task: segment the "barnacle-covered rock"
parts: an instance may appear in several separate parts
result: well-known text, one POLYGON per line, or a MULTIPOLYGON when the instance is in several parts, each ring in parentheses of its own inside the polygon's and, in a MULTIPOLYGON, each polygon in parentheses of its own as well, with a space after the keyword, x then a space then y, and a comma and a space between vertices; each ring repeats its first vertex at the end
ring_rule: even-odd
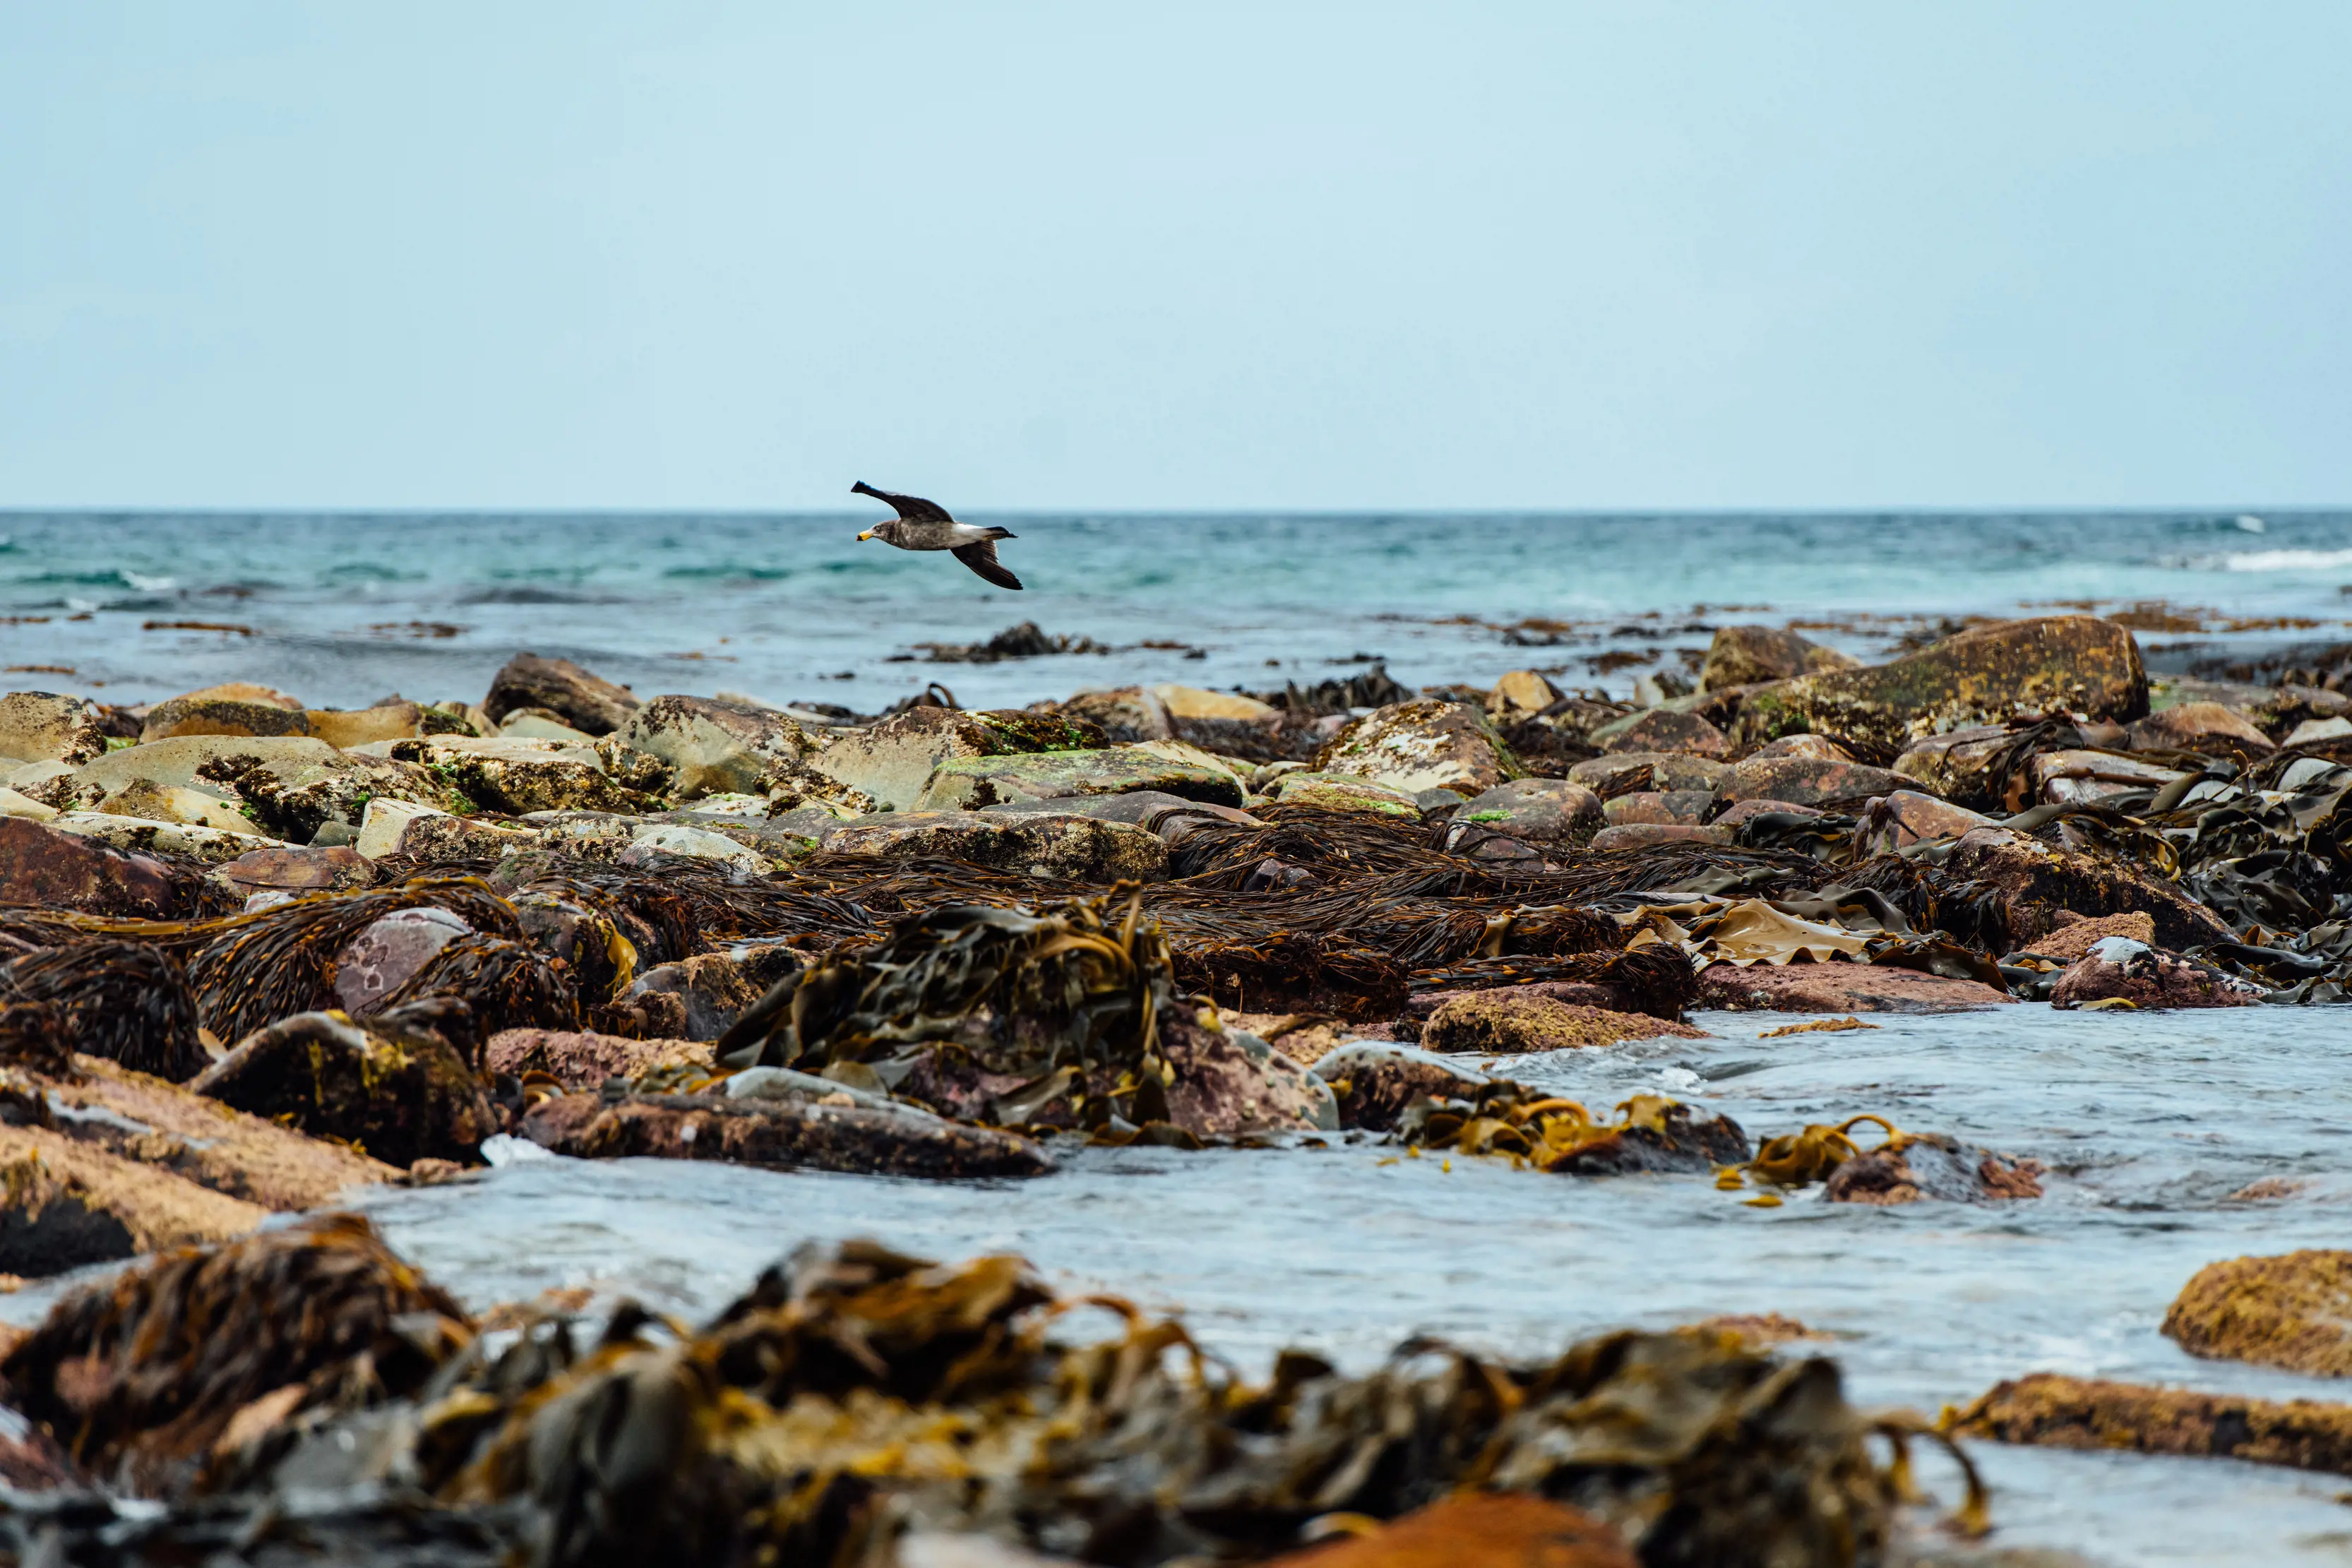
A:
POLYGON ((1886 664, 1803 675, 1746 697, 1735 726, 1734 738, 1751 745, 1801 730, 1829 736, 1855 755, 1874 761, 1889 761, 1917 738, 1969 726, 1999 723, 2017 715, 2064 712, 2128 724, 2147 711, 2147 682, 2137 645, 2126 628, 2096 617, 2074 615, 2014 621, 1973 628, 1886 664))
POLYGON ((1243 788, 1230 770, 1182 754, 1191 748, 1164 741, 1090 750, 1062 750, 945 759, 934 769, 911 808, 919 811, 978 810, 1009 801, 1108 795, 1144 789, 1235 808, 1243 804, 1243 788))
POLYGON ((632 998, 663 992, 679 998, 682 1039, 698 1041, 716 1040, 768 988, 754 982, 742 965, 723 952, 698 955, 648 969, 634 980, 626 994, 632 998))
POLYGON ((598 753, 554 741, 501 737, 489 739, 436 736, 390 743, 391 759, 415 765, 476 810, 519 817, 540 811, 584 810, 642 813, 661 809, 659 801, 622 786, 605 774, 598 753))
POLYGON ((1567 778, 1593 790, 1604 800, 1624 793, 1643 789, 1715 791, 1731 772, 1731 765, 1714 759, 1669 752, 1625 752, 1588 758, 1570 767, 1567 778))
POLYGON ((1271 780, 1264 789, 1268 799, 1286 806, 1314 810, 1362 812, 1418 821, 1421 810, 1413 793, 1386 782, 1334 772, 1301 770, 1287 772, 1271 780))
POLYGON ((1752 757, 1735 764, 1717 788, 1717 798, 1725 801, 1769 800, 1811 807, 1843 805, 1850 810, 1870 798, 1885 796, 1904 789, 1909 781, 1885 768, 1799 756, 1770 757, 1752 757))
POLYGON ((25 691, 0 695, 0 758, 17 763, 53 761, 79 767, 105 754, 107 733, 96 705, 86 698, 42 692, 25 691))
POLYGON ((788 716, 772 709, 690 696, 661 695, 644 703, 614 733, 619 743, 658 758, 670 768, 672 796, 683 801, 721 792, 762 793, 768 787, 768 777, 780 764, 801 765, 821 747, 788 716))
POLYGON ((2186 1284, 2167 1312, 2161 1331, 2194 1355, 2281 1367, 2310 1375, 2352 1377, 2352 1251, 2307 1249, 2278 1256, 2243 1257, 2206 1265, 2186 1284))
POLYGON ((486 1047, 485 1066, 489 1072, 522 1078, 543 1073, 566 1090, 593 1091, 615 1076, 634 1080, 644 1074, 681 1067, 712 1072, 715 1063, 709 1041, 676 1038, 633 1038, 590 1031, 512 1029, 493 1033, 486 1047))
POLYGON ((1139 827, 1073 814, 1044 813, 1013 816, 965 811, 891 812, 851 821, 826 835, 824 843, 826 855, 888 860, 951 859, 990 868, 1098 883, 1125 880, 1157 881, 1166 874, 1167 849, 1158 836, 1139 827))
POLYGON ((402 1167, 426 1157, 470 1162, 483 1139, 499 1129, 499 1121, 477 1075, 478 1042, 462 1009, 437 999, 357 1019, 341 1011, 299 1013, 249 1035, 189 1085, 193 1090, 239 1110, 356 1145, 374 1157, 402 1167))
POLYGON ((1444 1001, 1423 1026, 1419 1044, 1434 1051, 1514 1053, 1610 1045, 1624 1040, 1665 1037, 1706 1039, 1706 1031, 1664 1019, 1561 1001, 1546 995, 1540 986, 1468 992, 1444 1001))
POLYGON ((0 1364, 14 1406, 59 1435, 77 1462, 114 1487, 151 1497, 196 1484, 277 1426, 415 1394, 438 1366, 472 1340, 472 1322, 456 1301, 387 1250, 363 1218, 338 1213, 213 1249, 184 1248, 68 1296, 0 1364))
POLYGON ((1380 1132, 1393 1130, 1408 1108, 1425 1098, 1441 1102, 1472 1097, 1477 1089, 1494 1081, 1465 1063, 1413 1047, 1382 1041, 1357 1040, 1342 1042, 1314 1062, 1311 1071, 1329 1083, 1343 1127, 1380 1132))
POLYGON ((1481 707, 1466 703, 1417 699, 1381 707, 1341 730, 1317 753, 1312 767, 1321 773, 1369 779, 1408 793, 1444 789, 1468 798, 1519 775, 1521 769, 1481 707))

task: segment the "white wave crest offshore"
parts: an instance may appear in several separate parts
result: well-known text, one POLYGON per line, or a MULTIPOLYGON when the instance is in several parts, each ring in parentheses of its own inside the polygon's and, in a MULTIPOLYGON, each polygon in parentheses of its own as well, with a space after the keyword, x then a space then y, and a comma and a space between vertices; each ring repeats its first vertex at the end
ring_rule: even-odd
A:
POLYGON ((2331 550, 2302 549, 2279 549, 2264 550, 2231 552, 2221 559, 2225 570, 2242 572, 2260 572, 2291 570, 2320 570, 2352 567, 2352 549, 2331 550))

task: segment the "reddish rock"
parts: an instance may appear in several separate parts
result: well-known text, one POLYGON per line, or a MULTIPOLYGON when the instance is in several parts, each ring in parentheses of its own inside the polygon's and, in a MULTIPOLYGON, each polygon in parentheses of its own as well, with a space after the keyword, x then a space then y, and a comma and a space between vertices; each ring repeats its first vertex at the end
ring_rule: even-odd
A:
POLYGON ((1699 824, 1716 798, 1711 791, 1686 790, 1666 791, 1645 790, 1630 792, 1612 799, 1602 807, 1605 821, 1610 826, 1655 824, 1699 824))
POLYGON ((1736 802, 1719 813, 1713 821, 1713 825, 1727 830, 1734 829, 1757 817, 1769 814, 1805 817, 1819 817, 1824 814, 1820 809, 1776 800, 1749 800, 1736 802))
POLYGON ((1840 802, 1855 807, 1870 797, 1885 795, 1905 788, 1908 781, 1885 768, 1806 757, 1749 758, 1735 765, 1717 792, 1721 799, 1731 801, 1762 800, 1820 807, 1840 802))
POLYGON ((65 832, 23 818, 0 817, 0 906, 69 909, 93 914, 154 919, 173 918, 178 912, 173 875, 166 864, 147 855, 114 851, 80 835, 65 832))
POLYGON ((594 1090, 610 1077, 634 1078, 647 1071, 681 1064, 710 1069, 714 1063, 709 1042, 676 1038, 627 1038, 597 1032, 518 1029, 499 1031, 487 1042, 485 1066, 490 1072, 518 1077, 535 1072, 548 1074, 571 1090, 594 1090))
POLYGON ((1700 974, 1702 1007, 1730 1009, 1822 1013, 1870 1012, 1927 1014, 1969 1010, 2013 1003, 2011 997, 1981 983, 1891 967, 1838 962, 1741 967, 1724 963, 1711 965, 1700 974))
POLYGON ((1856 760, 1849 752, 1827 737, 1798 733, 1767 742, 1749 754, 1750 758, 1768 758, 1790 757, 1850 763, 1856 760))
POLYGON ((2081 1007, 2118 998, 2141 1009, 2234 1007, 2258 1005, 2264 992, 2249 982, 2120 936, 2099 938, 2057 978, 2050 995, 2051 1005, 2061 1009, 2081 1007))
POLYGON ((628 991, 631 998, 662 991, 679 998, 683 1038, 696 1041, 714 1040, 768 988, 746 975, 743 966, 725 953, 704 953, 648 969, 635 980, 628 991))
POLYGON ((1581 760, 1570 767, 1568 777, 1605 797, 1623 793, 1632 789, 1650 789, 1667 791, 1689 789, 1714 791, 1730 771, 1730 764, 1706 758, 1663 752, 1611 754, 1581 760), (1628 776, 1646 770, 1640 783, 1626 783, 1628 776))
POLYGON ((2216 702, 2196 700, 2154 713, 2126 727, 2128 743, 2133 750, 2184 750, 2244 761, 2266 756, 2277 748, 2274 742, 2245 716, 2216 702))
POLYGON ((1638 1560, 1610 1525, 1572 1507, 1525 1493, 1464 1491, 1444 1498, 1364 1534, 1345 1536, 1274 1559, 1268 1568, 1468 1568, 1475 1563, 1507 1568, 1637 1568, 1638 1560))
POLYGON ((1887 853, 1927 840, 1955 838, 1979 827, 1994 825, 1990 818, 1918 791, 1904 789, 1867 801, 1855 831, 1865 855, 1887 853))
MULTIPOLYGON (((1605 823, 1602 803, 1591 789, 1567 779, 1527 779, 1504 783, 1484 791, 1466 801, 1454 818, 1450 828, 1465 832, 1482 828, 1525 843, 1582 845, 1605 823)), ((1449 850, 1454 846, 1449 833, 1449 850)))
POLYGON ((324 891, 340 891, 373 885, 376 874, 372 863, 352 848, 340 846, 271 848, 253 851, 215 867, 212 874, 234 884, 242 892, 281 891, 298 894, 324 891))
POLYGON ((1608 753, 1665 752, 1715 758, 1723 757, 1731 747, 1727 737, 1714 725, 1695 713, 1677 712, 1664 708, 1651 708, 1626 721, 1604 727, 1592 737, 1608 753))
POLYGON ((552 713, 571 727, 591 736, 608 735, 624 725, 641 705, 629 690, 604 680, 568 661, 520 653, 498 672, 481 706, 489 718, 497 722, 517 708, 538 707, 552 713))
POLYGON ((2148 915, 2138 911, 2091 918, 2076 915, 2069 911, 2059 911, 2053 917, 2053 929, 2034 942, 2030 950, 2037 956, 2070 963, 2084 956, 2096 942, 2109 936, 2120 936, 2143 945, 2154 945, 2154 922, 2148 915))

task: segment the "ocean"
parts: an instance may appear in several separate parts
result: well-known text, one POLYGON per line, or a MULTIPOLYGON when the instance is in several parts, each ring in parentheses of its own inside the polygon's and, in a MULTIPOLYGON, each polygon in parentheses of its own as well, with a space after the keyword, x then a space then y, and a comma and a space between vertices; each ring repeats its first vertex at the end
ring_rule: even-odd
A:
POLYGON ((572 658, 644 694, 721 692, 876 712, 938 680, 965 706, 1011 706, 1141 680, 1259 690, 1328 678, 1379 658, 1407 685, 1486 682, 1512 668, 1544 668, 1559 684, 1626 692, 1643 673, 1687 668, 1717 623, 1807 621, 1815 637, 1872 658, 1955 617, 2162 602, 2195 631, 2146 636, 2152 663, 2299 637, 2341 642, 2352 619, 2352 512, 2120 514, 980 516, 1017 534, 999 553, 1028 586, 1019 594, 990 587, 950 558, 854 541, 881 507, 835 516, 0 513, 0 653, 37 685, 131 705, 229 679, 262 680, 318 706, 364 706, 393 692, 421 700, 478 699, 497 667, 518 649, 572 658), (933 663, 924 644, 970 644, 1022 622, 1105 649, 983 664, 933 663))

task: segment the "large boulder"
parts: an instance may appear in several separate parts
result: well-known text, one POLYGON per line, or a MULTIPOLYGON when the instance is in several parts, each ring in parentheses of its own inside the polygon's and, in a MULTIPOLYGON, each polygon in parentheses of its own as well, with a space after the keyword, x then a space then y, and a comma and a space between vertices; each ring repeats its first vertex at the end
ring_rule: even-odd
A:
POLYGON ((1139 826, 1063 814, 997 815, 961 811, 884 813, 851 821, 828 833, 824 841, 825 853, 887 860, 940 859, 962 861, 990 868, 1090 883, 1123 880, 1159 881, 1166 875, 1168 849, 1157 835, 1139 826))
POLYGON ((866 728, 840 734, 820 753, 808 758, 808 765, 820 773, 867 796, 882 810, 912 810, 935 770, 950 760, 1068 748, 1085 736, 1072 721, 1044 716, 980 714, 927 706, 894 715, 866 728))
POLYGON ((1254 1035, 1234 1029, 1206 1027, 1178 1017, 1162 1022, 1160 1041, 1175 1080, 1166 1089, 1170 1122, 1198 1137, 1229 1137, 1276 1132, 1339 1131, 1338 1105, 1327 1083, 1254 1035))
POLYGON ((1728 737, 1716 726, 1697 714, 1654 706, 1596 728, 1590 739, 1606 753, 1669 753, 1720 758, 1731 749, 1728 737))
POLYGON ((1468 798, 1517 776, 1521 769, 1480 706, 1466 703, 1418 699, 1385 706, 1354 722, 1324 745, 1314 759, 1315 771, 1369 779, 1411 793, 1443 789, 1468 798))
POLYGON ((1175 721, 1165 702, 1145 688, 1130 687, 1102 691, 1081 692, 1057 706, 1055 711, 1064 716, 1096 726, 1114 744, 1171 739, 1176 736, 1175 721))
POLYGON ((1804 757, 1787 756, 1772 758, 1749 758, 1735 765, 1718 787, 1717 798, 1726 801, 1769 800, 1819 808, 1838 803, 1854 809, 1872 797, 1885 796, 1906 788, 1911 781, 1886 769, 1855 763, 1832 761, 1804 757))
MULTIPOLYGON (((1465 836, 1470 829, 1482 829, 1531 844, 1580 846, 1605 824, 1602 804, 1592 789, 1566 779, 1522 779, 1494 786, 1467 800, 1453 818, 1453 827, 1465 836)), ((1456 834, 1449 834, 1449 848, 1454 847, 1456 834)))
POLYGON ((2121 1002, 2138 1009, 2248 1006, 2261 1003, 2264 991, 2248 982, 2126 936, 2111 936, 2095 941, 2057 977, 2050 993, 2051 1005, 2061 1009, 2121 1002))
POLYGON ((138 779, 99 802, 95 809, 99 814, 226 830, 232 832, 253 833, 259 829, 244 802, 207 789, 186 786, 154 783, 138 779))
POLYGON ((105 754, 107 733, 97 705, 82 697, 29 691, 9 693, 0 698, 0 759, 21 763, 53 761, 79 767, 105 754))
POLYGON ((2063 713, 2127 724, 2147 712, 2147 681, 2137 645, 2127 629, 2096 617, 2076 615, 2021 620, 1973 628, 1886 664, 1804 675, 1747 696, 1734 727, 1734 740, 1750 745, 1800 731, 1828 736, 1860 758, 1890 761, 1918 738, 1969 726, 1999 723, 2021 715, 2063 713))
POLYGON ((728 792, 761 793, 779 763, 800 764, 821 749, 796 722, 776 710, 682 695, 662 695, 646 702, 615 732, 623 744, 662 759, 672 770, 674 798, 683 800, 728 792))
POLYGON ((659 809, 659 802, 607 777, 600 753, 548 740, 436 736, 390 743, 390 758, 423 768, 446 788, 476 810, 514 816, 554 810, 639 813, 659 809))
POLYGON ((227 697, 178 697, 155 705, 147 711, 140 737, 142 744, 181 737, 215 736, 241 737, 307 737, 314 733, 304 710, 289 710, 270 702, 227 697))
POLYGON ((269 836, 208 826, 147 820, 109 812, 69 812, 58 815, 47 824, 59 831, 75 833, 117 849, 145 854, 173 854, 216 865, 279 841, 269 836))
POLYGON ((170 867, 148 855, 118 852, 84 836, 18 817, 0 817, 0 907, 33 907, 163 920, 177 916, 179 899, 170 867))
POLYGON ((316 1135, 331 1135, 397 1166, 428 1157, 469 1162, 499 1124, 467 1055, 433 1015, 439 1008, 425 1003, 355 1021, 338 1011, 295 1014, 247 1037, 188 1086, 226 1104, 316 1135))
POLYGON ((1710 693, 1744 685, 1753 685, 1808 674, 1858 667, 1858 661, 1834 649, 1811 642, 1794 632, 1750 625, 1720 627, 1716 632, 1701 671, 1700 690, 1710 693))
POLYGON ((2060 923, 2055 917, 2063 911, 2092 917, 2138 912, 2149 915, 2156 942, 2176 952, 2235 938, 2232 930, 2214 914, 2166 884, 2138 874, 2109 860, 2053 845, 2000 826, 1970 830, 1953 844, 1943 868, 1957 879, 1987 881, 2000 889, 2015 949, 2032 949, 2034 941, 2060 923))
POLYGON ((918 811, 972 810, 1016 800, 1042 800, 1149 790, 1235 808, 1242 806, 1244 791, 1230 770, 1180 756, 1187 748, 1162 742, 1115 747, 1097 750, 1041 752, 948 759, 937 767, 911 808, 918 811))
POLYGON ((537 707, 554 713, 565 723, 588 735, 604 736, 622 727, 639 706, 639 700, 625 687, 609 683, 570 662, 521 652, 498 672, 481 706, 494 723, 518 708, 537 707))
POLYGON ((233 800, 240 797, 238 788, 228 780, 257 768, 283 784, 310 767, 334 768, 341 758, 335 747, 309 736, 244 737, 221 735, 191 735, 152 741, 115 750, 79 768, 66 783, 62 798, 48 800, 61 809, 91 809, 133 783, 196 789, 233 800))
POLYGON ((1225 693, 1173 684, 1163 684, 1149 688, 1150 695, 1160 703, 1174 721, 1229 721, 1253 725, 1270 725, 1279 721, 1282 711, 1266 703, 1239 693, 1225 693))
POLYGON ((2243 715, 2216 701, 2191 701, 2166 707, 2131 724, 2127 728, 2128 743, 2134 750, 2183 750, 2246 761, 2266 756, 2277 748, 2275 743, 2243 715))
POLYGON ((1947 1134, 1913 1134, 1843 1160, 1824 1182, 1823 1198, 1829 1202, 1893 1207, 1927 1199, 1964 1202, 2008 1201, 2042 1197, 2039 1179, 2043 1168, 2037 1160, 2015 1159, 1981 1147, 1965 1145, 1947 1134))
POLYGON ((1908 789, 1897 789, 1866 802, 1854 832, 1865 856, 1894 852, 1927 840, 1956 838, 1977 828, 1995 825, 1992 819, 1930 795, 1908 789))
POLYGON ((2352 1377, 2352 1250, 2307 1249, 2279 1256, 2248 1256, 2206 1265, 2182 1289, 2165 1317, 2161 1331, 2192 1354, 2278 1367, 2312 1376, 2352 1377))

